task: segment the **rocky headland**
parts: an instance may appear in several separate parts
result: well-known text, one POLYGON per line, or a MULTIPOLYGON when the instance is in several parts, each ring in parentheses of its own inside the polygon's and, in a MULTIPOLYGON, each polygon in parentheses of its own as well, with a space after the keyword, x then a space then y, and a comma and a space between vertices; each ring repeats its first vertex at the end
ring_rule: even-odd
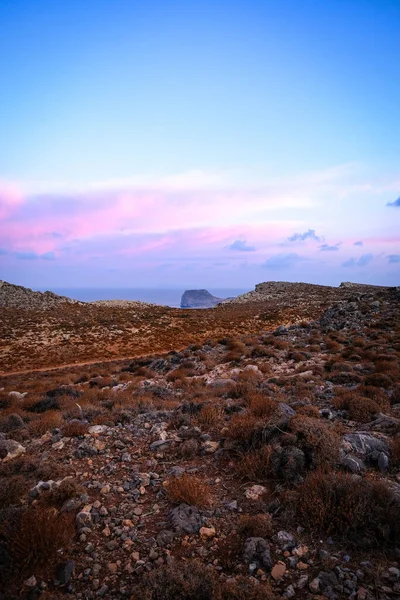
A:
POLYGON ((224 299, 216 297, 211 294, 205 289, 201 289, 197 290, 187 290, 183 293, 180 304, 181 308, 212 308, 218 304, 220 304, 224 299))

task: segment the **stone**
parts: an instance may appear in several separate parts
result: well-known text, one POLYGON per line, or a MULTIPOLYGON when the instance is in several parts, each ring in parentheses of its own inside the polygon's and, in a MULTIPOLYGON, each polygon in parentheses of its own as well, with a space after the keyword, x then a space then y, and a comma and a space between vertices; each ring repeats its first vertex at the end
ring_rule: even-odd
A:
POLYGON ((90 427, 89 426, 88 433, 91 434, 96 434, 94 435, 106 433, 109 428, 108 426, 104 425, 95 425, 90 427))
POLYGON ((177 532, 191 534, 198 533, 202 525, 201 515, 196 507, 185 504, 182 504, 170 511, 169 518, 173 526, 177 532))
POLYGON ((56 568, 55 577, 57 584, 62 586, 68 584, 74 571, 75 565, 74 561, 72 560, 66 562, 60 563, 56 568))
POLYGON ((26 448, 19 443, 10 439, 6 440, 0 440, 0 459, 3 459, 3 462, 8 462, 26 453, 26 448))
POLYGON ((320 585, 320 581, 319 578, 315 578, 310 582, 309 587, 310 591, 314 593, 317 593, 319 590, 320 585))
POLYGON ((163 530, 157 535, 156 540, 159 547, 164 547, 169 545, 173 542, 175 535, 176 534, 172 531, 168 530, 163 530))
POLYGON ((216 533, 216 531, 214 527, 201 527, 199 532, 201 537, 206 538, 211 538, 215 537, 216 533))
POLYGON ((275 540, 278 546, 283 550, 289 550, 293 549, 296 545, 295 539, 292 534, 286 531, 282 530, 277 533, 275 540))
POLYGON ((210 454, 216 452, 220 445, 219 442, 213 441, 207 441, 203 443, 203 447, 206 453, 210 454))
POLYGON ((271 556, 270 552, 270 548, 268 542, 262 538, 252 537, 246 540, 244 545, 243 560, 248 565, 255 564, 257 568, 261 567, 267 570, 271 570, 272 566, 271 556))
POLYGON ((254 500, 258 500, 262 494, 266 493, 267 489, 263 486, 255 484, 245 490, 245 495, 247 499, 254 500))
POLYGON ((37 581, 35 576, 33 574, 32 576, 23 582, 25 587, 31 588, 35 588, 37 584, 37 581))
POLYGON ((216 297, 211 294, 205 289, 200 289, 198 290, 186 290, 181 297, 181 301, 180 308, 212 308, 223 301, 223 299, 216 297))
POLYGON ((366 467, 362 459, 352 454, 347 454, 341 459, 340 463, 344 468, 352 473, 360 474, 366 470, 366 467))
POLYGON ((92 517, 90 511, 86 510, 81 510, 76 516, 76 520, 75 518, 77 528, 80 529, 84 527, 91 529, 93 525, 93 522, 92 517))
POLYGON ((389 446, 387 442, 380 438, 376 437, 369 433, 363 432, 357 432, 344 435, 343 441, 345 446, 349 446, 351 450, 363 456, 367 456, 375 451, 382 452, 389 455, 389 446))
POLYGON ((286 565, 282 562, 280 561, 274 565, 271 571, 271 575, 274 580, 278 580, 282 578, 284 575, 286 571, 286 565))

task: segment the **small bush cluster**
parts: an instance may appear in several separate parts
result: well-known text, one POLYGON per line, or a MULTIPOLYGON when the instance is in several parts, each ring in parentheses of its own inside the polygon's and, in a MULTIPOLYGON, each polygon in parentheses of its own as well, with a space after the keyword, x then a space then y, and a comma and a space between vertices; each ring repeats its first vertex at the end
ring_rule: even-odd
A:
POLYGON ((186 504, 201 507, 205 507, 211 505, 211 495, 209 485, 201 478, 186 473, 179 477, 174 477, 164 482, 164 486, 168 499, 175 504, 186 503, 186 504))

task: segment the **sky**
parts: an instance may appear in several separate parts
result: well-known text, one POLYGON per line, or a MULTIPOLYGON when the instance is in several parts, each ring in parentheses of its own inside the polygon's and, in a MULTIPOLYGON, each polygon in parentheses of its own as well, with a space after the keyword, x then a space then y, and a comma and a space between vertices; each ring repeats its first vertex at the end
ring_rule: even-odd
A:
POLYGON ((400 0, 98 0, 0 0, 0 279, 35 288, 236 287, 250 289, 258 282, 273 280, 302 281, 333 285, 350 281, 399 286, 400 280, 400 0))

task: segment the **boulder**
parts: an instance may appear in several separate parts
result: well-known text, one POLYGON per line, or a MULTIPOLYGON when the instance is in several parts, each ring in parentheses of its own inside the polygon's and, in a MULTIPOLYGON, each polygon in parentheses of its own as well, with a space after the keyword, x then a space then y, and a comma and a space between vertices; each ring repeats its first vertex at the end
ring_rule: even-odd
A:
POLYGON ((202 518, 197 508, 186 504, 182 504, 170 511, 169 518, 171 523, 175 530, 179 533, 193 534, 198 533, 202 525, 202 518))
POLYGON ((181 308, 212 308, 223 301, 223 299, 214 296, 204 289, 197 290, 186 290, 182 296, 180 304, 181 308))
POLYGON ((255 564, 259 568, 263 568, 267 570, 271 570, 272 564, 270 549, 268 542, 262 538, 256 537, 250 537, 245 542, 243 556, 243 561, 247 564, 255 564))
POLYGON ((25 447, 19 443, 13 440, 0 440, 0 458, 3 462, 7 462, 24 454, 26 451, 25 447))

